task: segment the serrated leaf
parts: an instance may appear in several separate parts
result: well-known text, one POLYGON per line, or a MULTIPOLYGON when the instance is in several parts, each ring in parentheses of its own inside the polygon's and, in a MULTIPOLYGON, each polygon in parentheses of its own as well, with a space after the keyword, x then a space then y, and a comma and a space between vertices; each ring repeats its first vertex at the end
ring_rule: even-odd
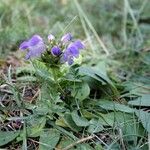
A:
POLYGON ((35 70, 32 65, 27 65, 29 66, 22 66, 17 68, 16 71, 16 75, 28 73, 33 74, 35 73, 35 70))
POLYGON ((52 74, 51 73, 45 65, 45 64, 41 62, 36 60, 36 61, 33 62, 33 65, 35 69, 35 73, 41 78, 45 81, 50 81, 48 82, 54 83, 54 81, 52 77, 52 74))
POLYGON ((26 75, 28 76, 17 77, 17 81, 24 82, 33 82, 37 81, 37 78, 32 76, 26 75))
POLYGON ((19 135, 20 131, 0 131, 0 146, 2 146, 12 141, 19 135))
POLYGON ((81 127, 85 127, 89 125, 89 122, 86 118, 79 116, 77 111, 75 109, 71 114, 72 118, 76 125, 81 127))
POLYGON ((39 143, 40 141, 39 150, 51 150, 55 149, 56 146, 60 138, 60 134, 57 130, 53 129, 48 129, 46 130, 41 133, 39 143))

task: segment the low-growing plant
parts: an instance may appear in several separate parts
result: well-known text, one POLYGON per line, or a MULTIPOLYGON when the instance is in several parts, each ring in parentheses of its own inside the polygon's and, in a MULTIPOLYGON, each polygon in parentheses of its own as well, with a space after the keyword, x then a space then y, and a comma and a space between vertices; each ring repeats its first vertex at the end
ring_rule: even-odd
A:
POLYGON ((147 133, 150 132, 150 125, 148 119, 149 113, 137 108, 140 104, 141 101, 144 107, 147 103, 148 96, 140 93, 129 93, 129 85, 123 85, 118 88, 117 84, 110 79, 105 68, 100 63, 93 66, 90 66, 82 64, 82 54, 85 55, 86 49, 86 45, 79 39, 75 40, 70 32, 60 38, 50 34, 46 42, 38 35, 33 35, 30 39, 25 41, 20 45, 19 49, 25 53, 25 59, 30 62, 31 62, 32 66, 28 64, 27 66, 16 69, 16 79, 19 85, 13 83, 12 80, 11 67, 8 71, 8 77, 6 77, 6 84, 9 85, 10 92, 13 102, 8 102, 9 105, 6 104, 8 111, 12 112, 11 117, 7 116, 5 111, 2 108, 3 114, 1 118, 3 127, 1 127, 0 136, 0 146, 3 146, 12 141, 13 144, 20 143, 23 141, 22 148, 24 149, 28 149, 29 142, 36 146, 29 149, 34 149, 38 147, 41 150, 54 149, 58 150, 79 149, 94 150, 109 149, 130 149, 134 148, 139 149, 148 149, 147 138, 147 133), (9 129, 5 128, 8 120, 9 129), (127 94, 119 94, 123 92, 127 94), (134 96, 131 100, 131 95, 134 96))

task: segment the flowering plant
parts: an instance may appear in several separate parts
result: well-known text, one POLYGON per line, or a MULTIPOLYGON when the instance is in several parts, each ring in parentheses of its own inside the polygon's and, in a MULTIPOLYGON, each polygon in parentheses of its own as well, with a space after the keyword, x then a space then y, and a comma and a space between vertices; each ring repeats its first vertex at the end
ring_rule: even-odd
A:
MULTIPOLYGON (((68 33, 63 36, 62 36, 60 40, 57 40, 55 36, 51 34, 49 35, 48 36, 47 45, 45 41, 38 35, 33 35, 30 39, 25 41, 21 43, 19 49, 26 52, 25 60, 32 60, 32 58, 39 58, 35 61, 32 61, 34 67, 36 71, 36 74, 40 76, 45 82, 46 80, 45 84, 42 80, 42 85, 47 84, 46 90, 47 89, 49 88, 49 94, 52 95, 54 102, 56 102, 58 97, 63 100, 65 99, 65 101, 69 104, 67 99, 72 95, 75 95, 75 91, 73 91, 76 80, 79 76, 77 75, 74 67, 73 66, 75 59, 79 58, 80 53, 85 47, 82 41, 78 39, 79 40, 74 40, 72 35, 70 34, 72 33, 68 33), (70 93, 70 96, 65 97, 66 93, 70 93), (42 63, 42 67, 38 67, 41 65, 42 63), (71 66, 72 67, 67 67, 67 66, 71 66), (36 64, 38 61, 38 65, 36 64)), ((88 92, 87 91, 86 96, 90 93, 88 92)), ((86 83, 86 86, 89 90, 89 88, 86 83)), ((79 86, 78 83, 77 81, 77 85, 79 86)), ((83 99, 83 95, 82 98, 80 99, 83 99)))
POLYGON ((61 64, 68 63, 68 65, 72 65, 74 63, 74 59, 79 57, 80 50, 84 49, 84 46, 81 40, 76 40, 74 41, 72 36, 70 33, 66 33, 61 39, 62 40, 56 40, 55 36, 51 34, 49 35, 48 36, 48 45, 45 44, 42 38, 38 35, 33 35, 29 40, 25 41, 20 45, 20 49, 24 51, 24 50, 28 50, 28 51, 25 58, 28 59, 30 59, 34 57, 40 57, 41 55, 41 60, 47 64, 48 64, 51 66, 58 66, 61 64))

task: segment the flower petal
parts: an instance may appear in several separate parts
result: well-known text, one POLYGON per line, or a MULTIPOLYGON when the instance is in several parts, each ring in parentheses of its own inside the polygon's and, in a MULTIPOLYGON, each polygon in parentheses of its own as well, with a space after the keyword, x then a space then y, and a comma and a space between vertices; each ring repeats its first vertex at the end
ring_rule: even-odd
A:
POLYGON ((25 58, 26 60, 30 59, 31 56, 30 51, 26 54, 25 58))
POLYGON ((19 48, 20 50, 24 50, 28 48, 29 46, 29 45, 28 41, 24 41, 23 44, 22 42, 19 48))
POLYGON ((59 56, 61 53, 61 51, 59 47, 58 46, 54 46, 51 50, 52 55, 55 56, 59 56))
POLYGON ((31 46, 34 46, 38 44, 39 42, 43 42, 43 39, 38 35, 34 35, 34 37, 33 35, 29 41, 29 45, 31 46))
POLYGON ((48 36, 48 40, 51 41, 55 39, 54 35, 50 34, 48 36))
POLYGON ((69 57, 68 61, 68 65, 72 65, 74 62, 73 57, 69 57))
POLYGON ((33 57, 38 57, 45 51, 45 47, 44 43, 41 42, 39 43, 38 44, 34 46, 30 46, 29 49, 29 51, 26 56, 26 59, 29 59, 33 57))
POLYGON ((74 46, 78 48, 79 49, 84 49, 85 46, 84 45, 80 40, 76 40, 76 41, 70 44, 69 47, 74 46))
POLYGON ((20 45, 20 49, 25 50, 23 49, 28 49, 28 51, 26 55, 25 59, 30 59, 32 57, 37 57, 39 56, 45 51, 46 47, 44 43, 42 38, 38 35, 35 35, 31 37, 32 38, 27 41, 25 41, 20 45))
POLYGON ((79 55, 79 50, 74 46, 70 46, 72 47, 68 47, 66 51, 67 51, 68 54, 73 56, 74 57, 78 57, 79 55))
POLYGON ((67 42, 72 40, 72 35, 69 33, 65 34, 61 39, 61 40, 63 43, 67 43, 67 42))

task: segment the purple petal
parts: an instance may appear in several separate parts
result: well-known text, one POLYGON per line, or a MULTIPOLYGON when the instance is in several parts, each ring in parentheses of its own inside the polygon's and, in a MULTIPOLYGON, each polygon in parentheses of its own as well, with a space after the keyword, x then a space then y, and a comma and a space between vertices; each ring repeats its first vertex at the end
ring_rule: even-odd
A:
POLYGON ((30 51, 26 54, 25 58, 26 60, 30 59, 31 56, 30 51))
POLYGON ((64 52, 61 58, 61 62, 63 63, 66 62, 69 64, 67 65, 72 65, 74 61, 74 57, 78 58, 77 57, 79 56, 79 52, 78 48, 74 46, 71 46, 67 48, 64 52))
POLYGON ((43 42, 43 39, 38 35, 34 35, 34 37, 33 35, 29 41, 29 45, 31 46, 34 46, 38 44, 39 42, 43 42))
POLYGON ((66 51, 67 51, 68 55, 72 55, 74 57, 78 57, 79 55, 79 50, 74 46, 70 46, 72 47, 68 47, 66 51))
POLYGON ((61 53, 61 51, 59 47, 58 46, 54 46, 51 50, 52 55, 57 56, 59 56, 61 53))
POLYGON ((48 36, 48 40, 51 41, 55 39, 54 35, 50 34, 48 36))
POLYGON ((67 56, 65 52, 60 59, 60 62, 63 63, 67 62, 68 58, 68 54, 67 56))
POLYGON ((72 65, 74 62, 73 57, 69 57, 68 61, 68 65, 72 65))
POLYGON ((78 48, 79 49, 84 49, 84 45, 80 40, 76 40, 76 41, 70 44, 69 47, 74 46, 78 48))
POLYGON ((32 57, 39 57, 45 50, 45 46, 43 42, 42 42, 38 43, 38 44, 34 46, 30 46, 29 49, 29 51, 26 56, 26 59, 28 59, 32 57))
POLYGON ((67 65, 72 65, 74 61, 72 60, 74 59, 73 56, 69 55, 68 55, 65 53, 64 53, 61 58, 60 61, 62 63, 68 62, 67 63, 69 64, 67 65))
POLYGON ((28 51, 25 58, 28 59, 30 59, 32 57, 37 57, 39 56, 45 51, 46 47, 44 43, 42 38, 38 35, 35 35, 30 38, 32 39, 28 39, 30 40, 24 42, 20 45, 20 49, 25 50, 23 49, 28 49, 28 51))
POLYGON ((29 45, 27 41, 24 41, 23 44, 22 42, 19 48, 19 49, 24 50, 28 48, 29 46, 29 45))
POLYGON ((69 33, 65 34, 61 39, 61 40, 63 43, 67 43, 67 42, 72 40, 72 35, 69 33))

